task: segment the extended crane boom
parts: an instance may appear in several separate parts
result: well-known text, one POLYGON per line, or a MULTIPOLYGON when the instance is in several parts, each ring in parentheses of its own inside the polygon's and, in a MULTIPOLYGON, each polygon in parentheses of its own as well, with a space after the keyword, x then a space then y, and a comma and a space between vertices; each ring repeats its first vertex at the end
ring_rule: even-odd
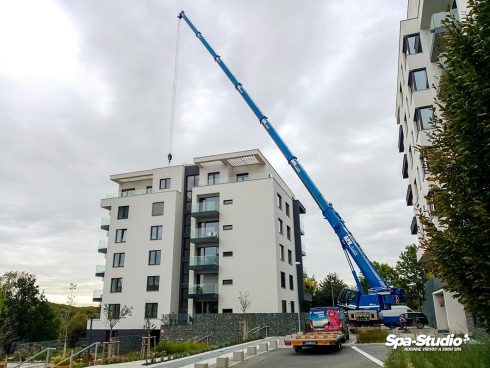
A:
POLYGON ((234 76, 223 61, 189 19, 183 11, 177 16, 184 20, 211 55, 229 79, 276 144, 320 208, 324 217, 332 227, 339 238, 342 247, 345 253, 359 291, 353 298, 352 294, 339 303, 352 308, 375 308, 388 309, 391 304, 397 303, 400 299, 397 295, 404 294, 397 289, 391 289, 385 282, 376 270, 374 266, 346 226, 343 220, 333 207, 324 197, 297 158, 291 151, 265 116, 249 95, 243 86, 234 76), (351 259, 355 262, 370 286, 369 294, 364 294, 358 277, 352 264, 351 259))

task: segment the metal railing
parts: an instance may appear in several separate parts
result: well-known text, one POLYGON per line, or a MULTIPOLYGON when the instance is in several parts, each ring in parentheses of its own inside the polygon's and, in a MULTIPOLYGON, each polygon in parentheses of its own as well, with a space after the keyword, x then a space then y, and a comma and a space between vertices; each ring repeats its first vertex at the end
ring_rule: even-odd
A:
POLYGON ((267 339, 268 335, 268 328, 271 326, 265 325, 263 326, 258 326, 248 331, 248 335, 250 336, 253 335, 258 336, 260 332, 261 331, 265 329, 265 336, 267 339))
POLYGON ((56 350, 56 348, 46 348, 32 356, 24 361, 13 367, 16 368, 20 367, 24 364, 29 363, 36 357, 46 352, 46 359, 44 365, 46 367, 48 366, 49 362, 50 351, 52 350, 56 350))
POLYGON ((206 340, 206 344, 210 345, 209 344, 209 339, 210 339, 212 335, 207 335, 203 337, 195 337, 190 340, 195 343, 196 343, 200 342, 204 340, 206 340))
POLYGON ((73 365, 73 358, 83 352, 95 346, 95 350, 94 355, 93 364, 95 367, 97 360, 97 355, 98 349, 100 342, 96 342, 92 344, 75 353, 74 353, 67 358, 59 362, 50 368, 54 368, 58 366, 67 361, 69 361, 69 367, 71 368, 73 365))

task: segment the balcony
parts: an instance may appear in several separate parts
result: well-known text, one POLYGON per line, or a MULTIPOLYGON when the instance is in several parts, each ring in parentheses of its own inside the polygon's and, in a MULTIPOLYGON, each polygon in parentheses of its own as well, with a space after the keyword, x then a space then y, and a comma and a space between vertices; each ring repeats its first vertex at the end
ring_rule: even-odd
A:
POLYGON ((439 55, 444 48, 442 42, 443 37, 442 36, 445 31, 445 28, 443 24, 443 20, 451 14, 448 12, 440 12, 432 15, 430 25, 430 43, 429 41, 430 49, 430 56, 432 63, 438 60, 439 55))
POLYGON ((108 231, 109 229, 110 223, 110 219, 108 218, 102 218, 101 220, 101 224, 100 226, 102 230, 104 230, 108 231))
POLYGON ((303 242, 301 242, 301 246, 302 256, 306 256, 306 244, 303 242))
POLYGON ((146 188, 148 189, 134 190, 127 190, 119 192, 106 194, 105 199, 136 196, 141 195, 152 194, 154 189, 150 188, 146 188))
POLYGON ((418 227, 416 218, 415 215, 412 219, 412 221, 410 227, 411 233, 412 235, 416 235, 418 231, 418 227))
POLYGON ((197 203, 192 206, 191 215, 193 217, 200 220, 201 219, 214 218, 219 217, 219 198, 218 200, 206 201, 201 202, 197 203))
POLYGON ((101 240, 99 240, 98 248, 98 252, 101 253, 106 254, 107 252, 107 241, 101 240))
POLYGON ((218 243, 219 239, 218 229, 199 228, 197 229, 192 229, 191 232, 191 237, 190 241, 195 244, 214 244, 218 243))
POLYGON ((199 285, 189 285, 188 294, 189 298, 196 300, 218 300, 218 284, 201 284, 199 285))
POLYGON ((189 265, 189 269, 192 270, 217 270, 219 265, 219 257, 217 256, 193 256, 195 257, 190 257, 189 265))
POLYGON ((408 178, 408 165, 407 154, 404 154, 403 158, 402 169, 402 177, 405 178, 403 179, 408 178))
POLYGON ((300 221, 300 233, 301 235, 305 235, 304 225, 303 222, 300 221))
POLYGON ((401 124, 399 127, 398 148, 400 153, 403 152, 404 152, 404 139, 403 128, 401 124))
POLYGON ((97 265, 96 268, 95 276, 98 277, 104 277, 105 273, 105 266, 103 265, 97 265))
POLYGON ((268 179, 272 177, 272 175, 268 174, 256 174, 244 176, 221 177, 212 180, 208 179, 203 179, 199 180, 198 185, 199 187, 204 186, 223 184, 236 183, 244 182, 253 180, 257 180, 268 179))
POLYGON ((103 294, 102 290, 94 290, 93 293, 93 302, 102 302, 102 296, 103 294))
POLYGON ((411 184, 408 184, 408 186, 406 196, 406 200, 407 206, 412 206, 413 204, 413 196, 411 184))

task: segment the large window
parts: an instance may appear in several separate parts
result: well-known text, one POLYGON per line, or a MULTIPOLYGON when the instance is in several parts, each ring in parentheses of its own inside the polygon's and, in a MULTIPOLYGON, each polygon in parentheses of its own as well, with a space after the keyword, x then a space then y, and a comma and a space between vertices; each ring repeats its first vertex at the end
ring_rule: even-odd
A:
POLYGON ((423 69, 419 69, 410 71, 409 77, 409 81, 408 82, 412 92, 416 91, 425 90, 429 88, 429 86, 426 69, 422 68, 423 69))
POLYGON ((119 206, 118 209, 118 214, 117 218, 120 219, 128 219, 129 210, 129 206, 119 206))
POLYGON ((152 216, 160 216, 164 214, 164 202, 156 202, 152 203, 152 216))
POLYGON ((115 242, 118 243, 122 243, 126 242, 127 229, 117 229, 116 231, 116 235, 115 242))
POLYGON ((145 303, 145 318, 157 318, 158 312, 158 303, 145 303))
POLYGON ((160 240, 162 239, 163 225, 158 225, 156 226, 151 226, 150 239, 151 240, 160 240))
POLYGON ((151 265, 160 265, 161 257, 161 250, 151 250, 153 251, 149 251, 149 260, 148 264, 151 265))
POLYGON ((422 52, 422 48, 420 39, 420 35, 418 33, 416 34, 408 35, 404 37, 403 48, 404 53, 407 55, 411 55, 415 54, 420 53, 422 52))
POLYGON ((287 304, 286 300, 282 300, 281 303, 282 301, 281 305, 282 303, 282 313, 287 313, 287 304))
POLYGON ((277 205, 279 209, 282 209, 282 196, 279 194, 277 194, 277 205))
POLYGON ((418 108, 415 110, 414 119, 418 130, 424 130, 431 129, 433 126, 432 127, 433 110, 431 106, 427 106, 425 107, 418 108))
POLYGON ((236 180, 237 182, 241 182, 245 181, 249 179, 249 174, 247 173, 240 173, 242 174, 237 174, 236 176, 236 180))
POLYGON ((125 255, 125 253, 115 253, 113 256, 113 267, 124 267, 125 255))
POLYGON ((122 278, 111 278, 111 283, 110 292, 112 293, 121 292, 122 290, 122 278))
POLYGON ((278 223, 279 231, 280 234, 283 234, 283 221, 280 219, 278 219, 278 223))
POLYGON ((220 180, 220 173, 218 172, 214 172, 212 173, 208 173, 208 185, 212 185, 219 184, 220 180))
POLYGON ((282 272, 281 270, 280 274, 281 284, 281 288, 286 288, 286 279, 285 272, 282 272))
POLYGON ((291 266, 292 264, 292 251, 290 250, 288 250, 288 262, 291 266))
POLYGON ((283 245, 279 245, 280 249, 280 260, 283 261, 285 260, 284 251, 284 247, 283 245))
POLYGON ((159 276, 148 276, 147 279, 147 291, 158 291, 159 289, 159 276))
POLYGON ((285 204, 286 208, 285 207, 286 214, 289 218, 290 216, 290 207, 289 203, 286 203, 286 206, 285 204))
POLYGON ((294 290, 294 284, 293 275, 289 275, 289 286, 290 290, 294 290))
POLYGON ((108 304, 108 318, 111 319, 118 319, 120 315, 120 304, 108 304))
POLYGON ((287 239, 290 240, 291 240, 291 230, 290 226, 287 226, 286 228, 287 232, 286 230, 287 235, 287 239))
POLYGON ((162 178, 164 179, 160 179, 160 189, 170 189, 171 183, 171 178, 162 178))

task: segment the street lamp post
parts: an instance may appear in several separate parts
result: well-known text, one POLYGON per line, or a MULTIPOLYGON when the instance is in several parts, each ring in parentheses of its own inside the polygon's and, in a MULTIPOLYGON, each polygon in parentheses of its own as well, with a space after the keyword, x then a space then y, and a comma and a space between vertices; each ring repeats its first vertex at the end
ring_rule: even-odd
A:
POLYGON ((332 303, 332 307, 335 307, 334 297, 333 290, 333 285, 332 280, 330 280, 331 292, 332 303))

